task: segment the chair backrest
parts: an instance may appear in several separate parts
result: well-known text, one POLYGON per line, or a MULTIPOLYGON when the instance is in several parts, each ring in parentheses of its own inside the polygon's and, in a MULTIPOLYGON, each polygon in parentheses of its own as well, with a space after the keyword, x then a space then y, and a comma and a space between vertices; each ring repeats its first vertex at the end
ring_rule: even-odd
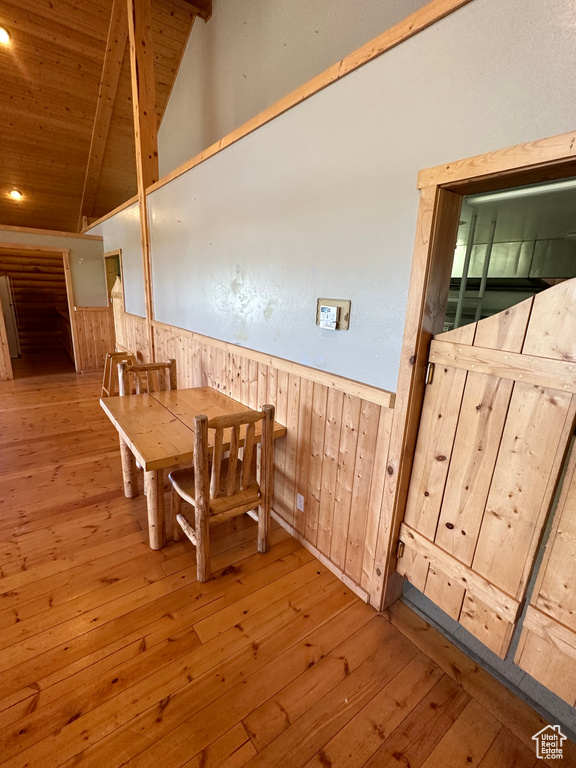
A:
POLYGON ((177 382, 176 361, 172 359, 166 362, 139 364, 135 365, 123 363, 118 364, 120 396, 135 394, 140 394, 177 389, 177 382))
POLYGON ((241 502, 242 494, 257 479, 254 470, 255 460, 254 449, 260 442, 261 452, 259 486, 261 494, 265 494, 266 486, 270 484, 273 460, 274 405, 264 405, 261 412, 250 410, 229 415, 218 416, 210 420, 204 415, 197 415, 194 420, 195 432, 194 460, 196 504, 206 503, 221 496, 233 497, 237 495, 241 502), (256 437, 256 425, 262 421, 261 436, 256 437), (209 440, 209 433, 214 430, 213 440, 209 440), (241 447, 243 451, 241 462, 238 455, 241 447), (213 445, 211 458, 209 443, 213 445))
POLYGON ((106 354, 105 361, 101 397, 103 398, 119 394, 119 386, 118 369, 119 363, 125 362, 129 364, 136 364, 137 360, 134 354, 125 350, 124 352, 114 352, 106 354))

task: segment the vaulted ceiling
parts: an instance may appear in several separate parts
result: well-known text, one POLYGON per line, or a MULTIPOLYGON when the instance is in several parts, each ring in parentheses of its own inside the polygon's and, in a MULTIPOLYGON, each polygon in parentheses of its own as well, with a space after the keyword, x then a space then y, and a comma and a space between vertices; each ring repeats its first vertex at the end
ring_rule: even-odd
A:
MULTIPOLYGON (((90 220, 100 217, 133 196, 137 191, 126 0, 2 0, 0 7, 0 25, 8 30, 11 38, 8 45, 0 45, 0 224, 78 232, 84 215, 90 220), (23 196, 18 202, 7 194, 13 189, 19 190, 23 196)), ((195 17, 210 18, 210 2, 202 0, 193 4, 187 0, 151 0, 157 120, 160 124, 195 17)))

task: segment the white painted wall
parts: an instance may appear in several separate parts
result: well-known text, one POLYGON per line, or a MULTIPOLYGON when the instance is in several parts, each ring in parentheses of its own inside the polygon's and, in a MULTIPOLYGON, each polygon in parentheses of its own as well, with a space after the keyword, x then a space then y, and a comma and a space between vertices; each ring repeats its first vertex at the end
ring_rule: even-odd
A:
POLYGON ((141 240, 139 205, 136 203, 103 222, 90 230, 90 234, 101 235, 104 239, 104 251, 122 249, 122 265, 126 312, 145 317, 144 279, 141 240))
POLYGON ((426 0, 285 0, 213 0, 213 16, 207 24, 199 20, 195 24, 159 132, 159 158, 161 175, 165 175, 269 106, 416 10, 426 4, 426 0))
MULTIPOLYGON (((103 256, 103 241, 92 240, 79 237, 67 237, 0 229, 0 243, 14 243, 70 249, 70 266, 74 295, 75 306, 108 306, 103 256)), ((100 234, 95 232, 89 234, 100 234)))
POLYGON ((341 80, 150 196, 154 299, 156 319, 393 390, 396 385, 418 203, 416 180, 418 169, 575 129, 576 117, 576 6, 569 0, 475 0, 451 16, 341 80), (351 330, 346 332, 321 331, 314 323, 316 299, 321 296, 352 299, 351 330))

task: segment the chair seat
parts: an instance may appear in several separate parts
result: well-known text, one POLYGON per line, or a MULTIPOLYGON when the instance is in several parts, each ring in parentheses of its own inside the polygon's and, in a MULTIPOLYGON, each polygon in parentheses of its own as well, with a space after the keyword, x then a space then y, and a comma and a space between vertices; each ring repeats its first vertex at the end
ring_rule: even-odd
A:
MULTIPOLYGON (((210 499, 210 514, 218 515, 238 506, 253 503, 255 507, 259 505, 261 499, 260 488, 255 480, 250 481, 246 489, 237 492, 231 497, 226 496, 225 484, 228 472, 228 459, 221 461, 221 480, 220 495, 210 499)), ((186 501, 195 507, 195 483, 194 470, 190 468, 173 470, 168 476, 175 491, 186 501)), ((242 462, 238 460, 237 474, 241 473, 242 462)))

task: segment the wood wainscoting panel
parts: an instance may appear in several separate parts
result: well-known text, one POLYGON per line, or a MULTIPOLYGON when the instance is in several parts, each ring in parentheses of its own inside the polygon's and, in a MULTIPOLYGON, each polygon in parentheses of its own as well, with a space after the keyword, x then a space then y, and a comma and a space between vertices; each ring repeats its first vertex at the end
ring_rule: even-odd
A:
MULTIPOLYGON (((393 394, 352 381, 347 392, 348 380, 212 339, 162 323, 153 322, 156 359, 177 359, 178 387, 210 386, 255 409, 268 402, 276 406, 276 419, 288 428, 287 436, 278 442, 275 451, 275 490, 273 508, 277 520, 330 568, 363 599, 379 601, 379 595, 373 595, 376 542, 386 471, 392 412, 393 394)), ((127 348, 134 349, 122 324, 130 317, 124 313, 116 332, 127 348)))
POLYGON ((79 371, 83 373, 103 370, 106 353, 114 351, 114 325, 112 311, 109 307, 76 307, 75 312, 75 317, 78 341, 78 347, 77 354, 79 371))

